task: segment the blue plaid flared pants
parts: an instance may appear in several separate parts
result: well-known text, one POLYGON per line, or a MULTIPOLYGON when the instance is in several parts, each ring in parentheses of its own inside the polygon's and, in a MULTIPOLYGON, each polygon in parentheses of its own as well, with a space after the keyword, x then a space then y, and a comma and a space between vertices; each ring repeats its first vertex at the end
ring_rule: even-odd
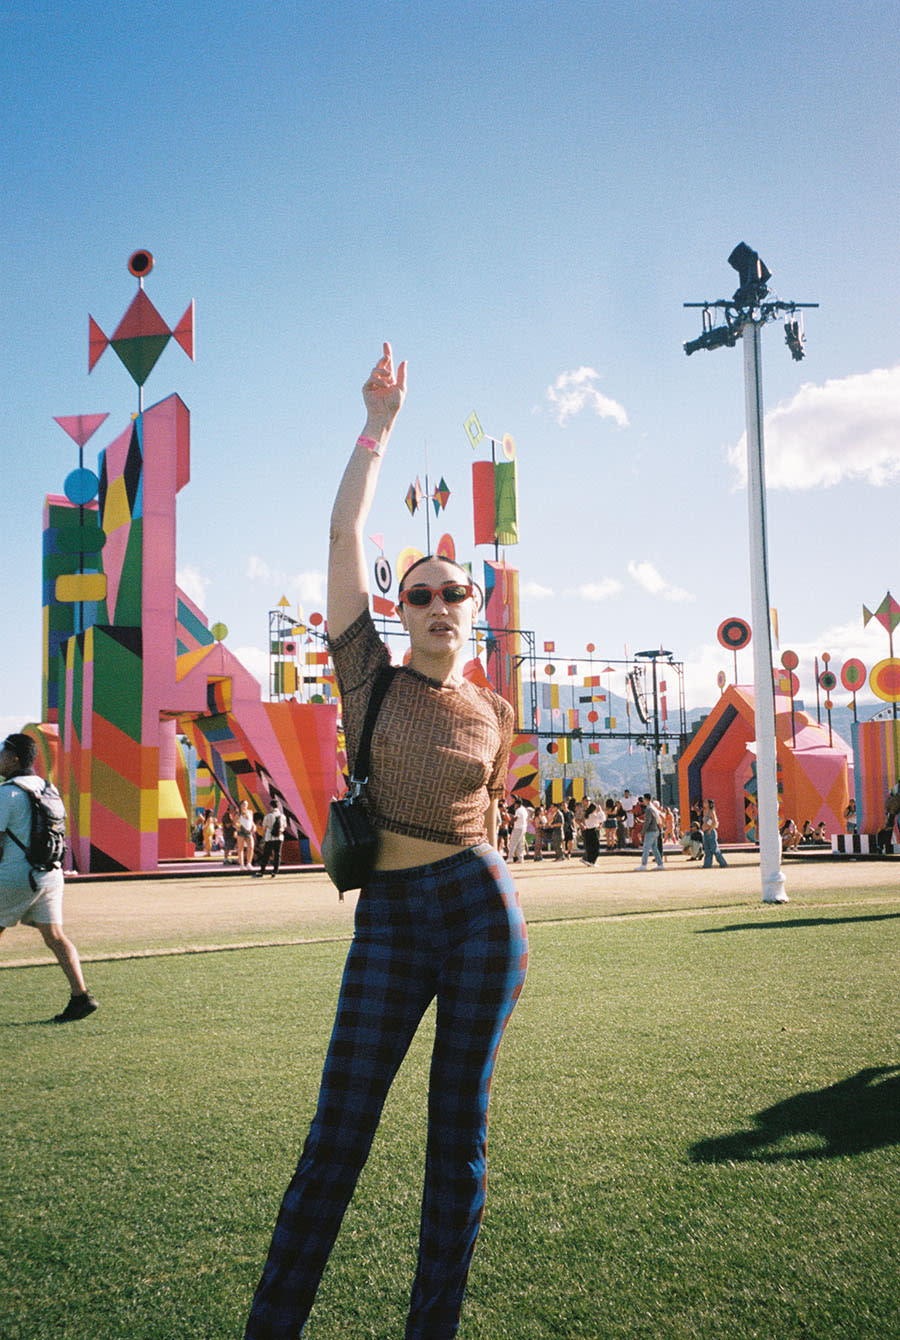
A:
POLYGON ((358 898, 354 938, 346 964, 315 1115, 295 1174, 285 1194, 245 1332, 245 1340, 299 1340, 340 1224, 370 1149, 387 1093, 427 1007, 436 997, 436 1027, 430 1075, 425 1180, 417 1266, 406 1329, 406 1340, 450 1340, 457 1334, 461 1304, 485 1202, 487 1117, 491 1076, 502 1035, 525 979, 528 938, 513 881, 500 855, 485 843, 430 865, 399 871, 377 872, 358 898))

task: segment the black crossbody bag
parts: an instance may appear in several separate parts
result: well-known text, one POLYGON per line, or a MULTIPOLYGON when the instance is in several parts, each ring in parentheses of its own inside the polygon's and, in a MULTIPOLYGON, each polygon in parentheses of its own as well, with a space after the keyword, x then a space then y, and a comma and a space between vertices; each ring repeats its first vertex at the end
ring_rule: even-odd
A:
POLYGON ((338 890, 341 902, 345 890, 363 887, 373 870, 377 847, 377 834, 363 806, 362 793, 369 778, 372 734, 380 707, 395 672, 394 667, 382 667, 376 676, 368 705, 353 771, 346 795, 330 804, 327 825, 321 848, 325 869, 338 890))

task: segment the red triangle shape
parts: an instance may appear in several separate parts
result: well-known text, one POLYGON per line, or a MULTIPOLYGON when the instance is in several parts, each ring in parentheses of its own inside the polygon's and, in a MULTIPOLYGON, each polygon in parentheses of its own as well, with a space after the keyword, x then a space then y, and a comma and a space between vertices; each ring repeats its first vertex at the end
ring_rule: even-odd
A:
POLYGON ((175 339, 191 359, 194 360, 194 328, 193 324, 194 304, 193 299, 172 334, 175 339))
POLYGON ((169 336, 171 332, 150 300, 141 288, 130 305, 114 333, 113 340, 128 339, 152 335, 164 335, 169 336))
POLYGON ((89 315, 89 374, 110 342, 97 323, 89 315))

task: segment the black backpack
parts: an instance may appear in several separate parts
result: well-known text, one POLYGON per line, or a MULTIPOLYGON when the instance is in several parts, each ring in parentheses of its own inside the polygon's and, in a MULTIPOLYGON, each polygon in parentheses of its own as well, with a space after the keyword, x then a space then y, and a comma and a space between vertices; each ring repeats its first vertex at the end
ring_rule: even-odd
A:
POLYGON ((66 850, 66 811, 58 790, 50 783, 45 781, 42 789, 38 794, 11 779, 9 780, 28 796, 31 806, 31 832, 27 847, 8 829, 6 834, 23 851, 32 870, 44 872, 61 866, 66 850))

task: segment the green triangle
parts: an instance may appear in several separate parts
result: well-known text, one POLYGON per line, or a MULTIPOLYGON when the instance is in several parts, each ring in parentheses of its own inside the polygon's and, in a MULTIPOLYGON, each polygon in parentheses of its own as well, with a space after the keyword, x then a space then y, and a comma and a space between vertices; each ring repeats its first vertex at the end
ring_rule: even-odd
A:
POLYGON ((142 387, 172 335, 168 333, 157 335, 147 335, 128 338, 112 339, 111 345, 137 385, 142 387))

